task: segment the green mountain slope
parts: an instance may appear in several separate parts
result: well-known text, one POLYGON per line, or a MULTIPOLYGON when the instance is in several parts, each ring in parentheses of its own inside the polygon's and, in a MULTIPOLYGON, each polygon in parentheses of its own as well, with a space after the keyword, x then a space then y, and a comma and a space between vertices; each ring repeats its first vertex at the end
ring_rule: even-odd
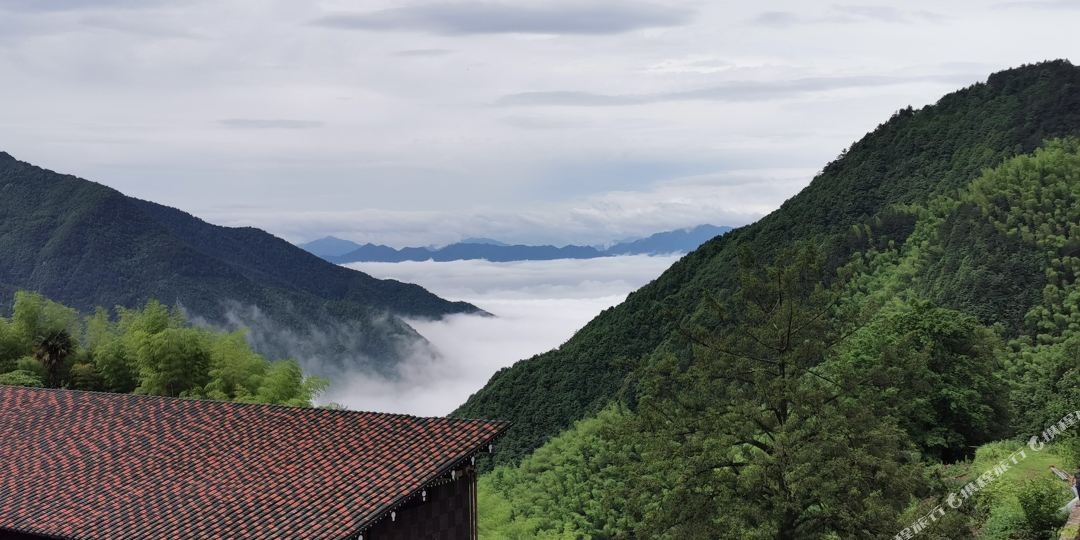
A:
MULTIPOLYGON (((516 466, 501 466, 481 479, 482 530, 491 538, 633 537, 682 538, 865 538, 892 537, 977 476, 1026 446, 1029 439, 1080 407, 1080 188, 1080 139, 1050 140, 1033 154, 1016 157, 982 174, 961 191, 889 209, 851 228, 847 245, 861 245, 837 274, 841 305, 859 306, 864 320, 799 386, 814 382, 789 395, 832 389, 835 381, 854 380, 858 385, 842 391, 849 407, 816 401, 784 435, 732 439, 729 425, 756 413, 755 396, 771 393, 772 374, 741 390, 727 360, 700 346, 687 360, 655 355, 639 371, 643 384, 630 406, 613 406, 557 435, 516 466), (755 455, 764 463, 782 464, 782 478, 798 486, 795 504, 801 523, 778 537, 776 508, 768 504, 775 489, 752 461, 732 477, 723 475, 723 462, 755 455), (1026 309, 1014 328, 1011 313, 993 314, 988 308, 1026 302, 1026 309), (849 493, 863 481, 843 483, 867 474, 871 491, 863 501, 849 493), (903 241, 890 237, 888 223, 905 223, 903 241), (794 437, 793 454, 765 454, 794 437), (980 446, 974 471, 962 460, 980 446), (1037 267, 1040 279, 1009 269, 1037 267), (876 429, 869 445, 857 435, 876 429), (941 291, 953 291, 938 301, 931 298, 941 291), (869 512, 879 512, 872 521, 860 519, 869 512), (755 480, 739 486, 740 474, 755 480), (1002 436, 1019 438, 985 444, 1002 436)), ((1013 478, 976 495, 970 506, 930 525, 931 538, 1048 538, 1049 529, 1034 535, 1018 499, 1045 488, 1013 478)), ((1080 458, 1080 434, 1066 428, 1053 434, 1059 444, 1032 454, 1014 464, 1035 479, 1047 477, 1046 466, 1080 458)), ((1056 481, 1046 489, 1050 530, 1061 524, 1052 515, 1073 496, 1056 481)), ((769 411, 756 419, 768 428, 769 411)), ((843 309, 831 311, 831 318, 842 318, 843 309)))
MULTIPOLYGON (((1026 66, 994 74, 987 81, 943 97, 938 103, 919 110, 905 109, 852 146, 821 172, 806 189, 758 222, 715 239, 682 259, 655 281, 630 295, 624 303, 601 314, 556 350, 520 362, 495 374, 488 384, 454 413, 464 417, 498 417, 515 423, 501 443, 499 461, 517 461, 574 422, 596 412, 620 394, 632 370, 651 353, 669 346, 678 332, 700 309, 704 301, 734 287, 737 252, 745 247, 766 261, 796 240, 822 244, 830 268, 836 268, 863 247, 850 235, 853 225, 862 225, 887 208, 904 203, 924 203, 936 195, 956 192, 984 170, 1014 156, 1031 152, 1046 139, 1080 133, 1080 70, 1065 60, 1026 66)), ((900 218, 884 222, 898 242, 913 230, 911 219, 900 218)), ((988 321, 1017 325, 1016 310, 997 319, 998 311, 988 307, 982 314, 988 321)), ((967 293, 939 292, 961 296, 941 299, 961 306, 980 285, 973 281, 967 293)), ((939 271, 944 275, 955 262, 941 261, 939 271)), ((1016 298, 1029 305, 1033 301, 1028 291, 1016 298)), ((1021 262, 1016 271, 1033 272, 1021 262)))
POLYGON ((252 344, 269 357, 291 356, 306 360, 315 371, 330 372, 339 367, 362 365, 382 369, 391 367, 403 348, 421 338, 397 316, 430 317, 477 310, 469 304, 444 300, 415 285, 373 278, 365 274, 333 265, 256 228, 219 228, 173 208, 131 198, 105 186, 32 166, 0 152, 0 304, 0 311, 9 312, 14 289, 34 290, 83 311, 99 306, 141 306, 150 298, 182 306, 193 317, 217 326, 250 326, 252 344))

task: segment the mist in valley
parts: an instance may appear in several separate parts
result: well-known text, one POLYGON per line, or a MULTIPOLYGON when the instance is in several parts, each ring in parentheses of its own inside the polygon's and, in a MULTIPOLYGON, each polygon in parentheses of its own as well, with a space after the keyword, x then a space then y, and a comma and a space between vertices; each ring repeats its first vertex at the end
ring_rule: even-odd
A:
POLYGON ((347 266, 379 277, 417 283, 445 298, 468 301, 495 316, 453 315, 440 320, 407 320, 429 343, 418 342, 393 377, 360 370, 335 377, 329 390, 321 396, 320 403, 336 403, 351 409, 392 412, 436 417, 450 413, 486 382, 498 369, 559 346, 601 311, 622 302, 628 294, 658 276, 680 257, 623 256, 585 260, 566 260, 495 263, 480 260, 444 262, 356 263, 347 266))

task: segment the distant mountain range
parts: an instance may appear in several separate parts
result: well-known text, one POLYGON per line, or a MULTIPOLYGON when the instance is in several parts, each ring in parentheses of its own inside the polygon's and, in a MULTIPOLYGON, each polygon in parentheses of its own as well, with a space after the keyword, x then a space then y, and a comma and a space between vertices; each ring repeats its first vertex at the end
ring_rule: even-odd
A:
POLYGON ((416 285, 380 279, 327 262, 259 229, 217 227, 176 209, 128 197, 106 186, 32 166, 0 151, 0 297, 0 312, 10 313, 14 290, 33 290, 86 312, 98 306, 137 306, 152 298, 181 307, 204 324, 228 328, 247 327, 253 347, 271 358, 294 356, 313 372, 332 373, 338 368, 363 366, 388 371, 422 337, 398 317, 431 317, 480 311, 469 303, 445 301, 416 285))
POLYGON ((705 242, 732 229, 725 226, 701 225, 696 227, 658 233, 645 238, 618 243, 609 247, 570 245, 559 247, 548 245, 512 245, 485 238, 471 238, 439 248, 419 247, 394 248, 370 243, 361 245, 350 241, 330 236, 301 245, 304 249, 333 263, 422 261, 431 260, 442 262, 449 261, 482 259, 495 262, 505 262, 531 260, 584 259, 622 255, 657 255, 692 251, 705 242))

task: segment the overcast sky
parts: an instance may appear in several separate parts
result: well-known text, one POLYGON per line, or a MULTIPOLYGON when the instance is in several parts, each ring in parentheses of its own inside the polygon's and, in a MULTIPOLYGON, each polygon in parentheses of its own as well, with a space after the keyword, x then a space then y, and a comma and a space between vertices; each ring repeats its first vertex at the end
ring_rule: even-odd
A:
POLYGON ((921 106, 1002 68, 1050 58, 1079 58, 1080 1, 765 2, 593 0, 436 1, 150 0, 0 0, 0 148, 26 161, 105 183, 132 195, 176 206, 219 224, 259 226, 295 242, 329 234, 396 245, 443 243, 472 235, 526 242, 599 242, 701 223, 740 225, 753 220, 799 190, 825 162, 903 105, 921 106))

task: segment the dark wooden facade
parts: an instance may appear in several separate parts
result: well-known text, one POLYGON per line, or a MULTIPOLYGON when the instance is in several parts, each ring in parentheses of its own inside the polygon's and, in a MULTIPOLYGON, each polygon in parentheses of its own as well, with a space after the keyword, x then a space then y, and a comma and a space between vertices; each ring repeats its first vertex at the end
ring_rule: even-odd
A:
MULTIPOLYGON (((470 466, 436 482, 379 521, 360 536, 361 540, 477 540, 477 477, 474 469, 470 466)), ((36 540, 57 539, 58 537, 29 534, 0 529, 0 540, 36 540)))
MULTIPOLYGON (((477 540, 477 475, 471 465, 437 481, 375 524, 358 538, 364 540, 477 540)), ((36 540, 57 539, 58 537, 29 534, 0 529, 0 540, 36 540)))
POLYGON ((41 536, 0 529, 0 540, 41 540, 55 537, 41 536))
POLYGON ((477 486, 475 471, 470 467, 457 472, 453 478, 448 477, 437 482, 394 512, 393 517, 386 516, 363 534, 363 540, 477 540, 476 490, 477 486))

